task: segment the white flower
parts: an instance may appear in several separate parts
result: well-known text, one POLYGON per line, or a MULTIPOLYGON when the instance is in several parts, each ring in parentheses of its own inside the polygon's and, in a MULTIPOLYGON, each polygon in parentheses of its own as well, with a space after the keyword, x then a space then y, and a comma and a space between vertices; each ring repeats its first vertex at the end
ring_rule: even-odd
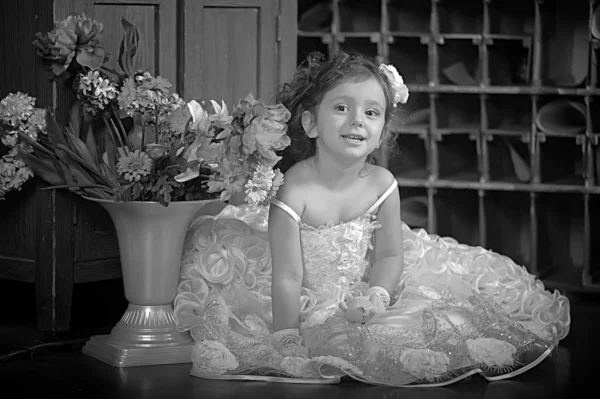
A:
POLYGON ((475 339, 470 339, 466 341, 467 348, 472 359, 479 363, 482 363, 489 367, 502 367, 511 365, 515 362, 513 357, 517 350, 512 344, 504 341, 492 338, 479 338, 475 339))
POLYGON ((401 76, 393 65, 380 64, 380 70, 387 76, 391 83, 395 93, 394 105, 399 102, 403 104, 407 102, 409 95, 408 89, 401 76))
POLYGON ((216 374, 221 375, 227 371, 236 369, 239 365, 239 363, 233 354, 220 342, 207 340, 205 341, 197 342, 192 351, 192 359, 194 367, 203 373, 208 375, 212 375, 216 374))
POLYGON ((448 357, 445 353, 426 349, 405 349, 400 356, 400 361, 404 370, 419 379, 433 379, 447 372, 447 368, 450 361, 448 357))
POLYGON ((283 370, 290 375, 297 378, 321 378, 318 372, 315 368, 313 363, 310 359, 306 359, 301 357, 284 357, 281 362, 280 366, 283 370))

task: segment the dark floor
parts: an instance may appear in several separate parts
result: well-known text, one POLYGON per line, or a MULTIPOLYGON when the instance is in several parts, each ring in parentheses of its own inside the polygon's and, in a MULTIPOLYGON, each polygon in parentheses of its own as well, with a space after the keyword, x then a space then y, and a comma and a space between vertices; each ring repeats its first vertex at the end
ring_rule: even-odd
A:
POLYGON ((396 398, 433 398, 437 399, 456 398, 568 398, 595 395, 599 385, 597 378, 600 367, 600 322, 600 296, 577 294, 572 295, 572 328, 569 335, 551 357, 534 369, 511 380, 489 383, 479 376, 442 388, 393 388, 369 386, 348 380, 333 386, 317 386, 254 382, 208 381, 189 376, 191 364, 126 368, 113 368, 81 353, 81 347, 91 335, 108 333, 125 308, 126 302, 118 293, 123 293, 120 281, 84 284, 75 286, 72 330, 64 334, 44 334, 35 329, 33 285, 0 281, 0 299, 4 305, 4 316, 0 322, 0 357, 37 344, 66 341, 68 343, 41 347, 36 350, 13 355, 0 363, 0 386, 3 392, 17 392, 16 396, 0 396, 26 398, 57 394, 62 397, 107 398, 304 398, 350 399, 357 398, 389 399, 396 398), (591 388, 591 393, 585 393, 586 388, 591 388))

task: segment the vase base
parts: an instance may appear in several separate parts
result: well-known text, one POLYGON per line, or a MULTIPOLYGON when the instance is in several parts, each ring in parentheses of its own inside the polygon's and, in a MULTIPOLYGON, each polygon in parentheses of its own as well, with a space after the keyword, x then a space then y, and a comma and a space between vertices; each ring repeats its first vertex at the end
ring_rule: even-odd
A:
POLYGON ((112 339, 110 335, 98 335, 92 337, 82 349, 82 353, 115 367, 125 367, 159 365, 185 363, 191 363, 191 354, 193 346, 193 342, 186 342, 178 344, 148 346, 134 345, 126 343, 117 342, 112 339))
POLYGON ((151 306, 135 305, 130 303, 121 319, 113 328, 110 335, 103 335, 93 336, 86 344, 82 350, 83 353, 116 367, 123 367, 183 363, 191 363, 191 353, 194 343, 189 333, 177 331, 172 304, 151 306))

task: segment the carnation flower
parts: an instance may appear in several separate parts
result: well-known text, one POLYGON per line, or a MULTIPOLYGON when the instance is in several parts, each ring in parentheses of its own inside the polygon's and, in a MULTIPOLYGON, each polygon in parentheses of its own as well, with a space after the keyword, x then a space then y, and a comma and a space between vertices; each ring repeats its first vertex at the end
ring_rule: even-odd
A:
POLYGON ((140 180, 142 176, 148 175, 152 166, 152 160, 146 153, 136 149, 134 152, 130 152, 121 156, 118 161, 117 167, 118 173, 124 175, 125 179, 131 182, 140 180))

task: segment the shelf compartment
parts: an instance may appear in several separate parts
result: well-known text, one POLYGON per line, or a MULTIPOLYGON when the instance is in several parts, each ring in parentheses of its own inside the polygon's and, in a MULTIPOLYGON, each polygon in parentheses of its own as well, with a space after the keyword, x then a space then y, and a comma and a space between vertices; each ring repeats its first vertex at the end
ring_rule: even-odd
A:
POLYGON ((428 145, 427 136, 423 136, 407 134, 401 134, 396 138, 395 147, 390 150, 389 159, 389 170, 398 178, 403 179, 424 181, 428 179, 430 174, 430 165, 428 157, 428 145))
POLYGON ((600 98, 596 97, 591 97, 589 100, 589 109, 590 129, 591 129, 590 133, 600 135, 600 98))
POLYGON ((399 105, 396 109, 390 127, 393 132, 397 132, 425 135, 429 129, 431 116, 429 95, 425 93, 411 93, 410 97, 410 101, 403 105, 399 105))
POLYGON ((530 193, 518 192, 486 191, 484 197, 484 204, 486 248, 503 255, 510 257, 516 264, 528 267, 531 263, 531 250, 532 246, 531 235, 531 224, 530 209, 531 197, 530 193))
POLYGON ((537 112, 535 121, 538 129, 542 132, 549 136, 572 137, 585 132, 587 124, 586 117, 586 107, 583 99, 575 96, 540 96, 536 101, 537 112))
POLYGON ((460 133, 478 131, 480 127, 480 96, 471 94, 439 94, 436 99, 435 106, 437 121, 437 126, 438 130, 444 133, 456 132, 460 133))
POLYGON ((301 32, 330 32, 333 17, 332 2, 331 0, 320 0, 307 2, 305 1, 298 2, 298 30, 301 32))
POLYGON ((554 280, 551 276, 563 273, 571 275, 579 275, 579 285, 582 285, 582 276, 584 264, 584 195, 580 194, 554 193, 538 193, 535 202, 537 221, 537 244, 536 248, 537 268, 540 278, 548 280, 554 280))
POLYGON ((412 228, 423 228, 428 229, 428 210, 429 208, 427 188, 411 187, 399 187, 401 202, 401 217, 402 221, 412 228))
POLYGON ((589 137, 588 147, 587 162, 589 165, 588 171, 591 173, 588 180, 592 182, 590 183, 595 186, 600 186, 600 135, 595 134, 589 137))
POLYGON ((588 201, 590 230, 589 245, 588 252, 589 266, 585 274, 584 279, 585 285, 600 289, 600 245, 597 243, 600 243, 600 198, 597 196, 589 195, 588 201))
POLYGON ((427 37, 420 38, 414 38, 387 36, 386 41, 388 45, 389 62, 396 67, 405 82, 412 84, 426 84, 429 82, 428 69, 428 60, 429 58, 427 37))
POLYGON ((430 32, 431 8, 431 1, 408 2, 404 0, 390 0, 387 4, 387 14, 388 12, 387 31, 400 34, 405 33, 421 34, 430 32))
POLYGON ((298 37, 297 44, 297 61, 296 61, 298 65, 304 62, 309 54, 314 51, 318 51, 324 54, 325 58, 328 59, 330 54, 330 48, 331 36, 325 36, 323 37, 298 37))
POLYGON ((447 39, 442 37, 443 40, 438 45, 439 67, 439 74, 438 78, 441 85, 448 84, 463 86, 473 86, 478 85, 481 79, 481 73, 479 59, 479 48, 477 44, 478 39, 447 39))
POLYGON ((585 83, 588 75, 589 39, 589 1, 563 1, 553 0, 545 1, 540 5, 542 21, 541 65, 540 76, 542 85, 558 87, 582 87, 585 83))
POLYGON ((440 33, 481 33, 483 24, 483 2, 470 0, 446 0, 442 2, 437 2, 437 8, 438 24, 440 33))
POLYGON ((498 34, 521 35, 533 35, 535 25, 535 1, 495 0, 488 2, 488 8, 490 23, 490 33, 498 34))
POLYGON ((336 39, 339 44, 339 49, 347 53, 359 53, 366 56, 375 58, 379 55, 378 48, 378 42, 379 34, 374 34, 369 37, 355 37, 344 35, 336 35, 336 39))
POLYGON ((339 32, 380 32, 381 28, 381 16, 380 7, 375 5, 371 2, 367 2, 355 0, 347 0, 338 2, 339 19, 339 32))
POLYGON ((532 176, 530 150, 530 137, 528 134, 519 136, 497 136, 487 135, 485 142, 487 154, 487 168, 490 181, 496 181, 519 184, 532 182, 532 176))
POLYGON ((530 39, 511 40, 507 39, 488 39, 488 60, 490 85, 503 86, 522 86, 529 85, 531 77, 532 57, 532 44, 530 39))
POLYGON ((437 189, 434 196, 433 221, 432 232, 443 237, 449 236, 455 239, 460 243, 475 246, 480 245, 479 210, 479 196, 478 191, 474 190, 446 189, 437 189))
POLYGON ((536 152, 538 156, 539 179, 541 183, 560 185, 581 186, 585 186, 585 175, 584 150, 585 136, 569 137, 550 137, 538 132, 536 136, 536 152))
POLYGON ((471 181, 480 181, 479 160, 479 135, 470 133, 464 134, 456 134, 440 135, 436 142, 438 157, 438 171, 437 175, 439 179, 444 180, 471 181))
POLYGON ((491 134, 502 135, 515 135, 519 136, 531 133, 532 117, 532 102, 529 96, 506 94, 500 94, 496 95, 486 95, 485 107, 486 109, 486 132, 491 134))

